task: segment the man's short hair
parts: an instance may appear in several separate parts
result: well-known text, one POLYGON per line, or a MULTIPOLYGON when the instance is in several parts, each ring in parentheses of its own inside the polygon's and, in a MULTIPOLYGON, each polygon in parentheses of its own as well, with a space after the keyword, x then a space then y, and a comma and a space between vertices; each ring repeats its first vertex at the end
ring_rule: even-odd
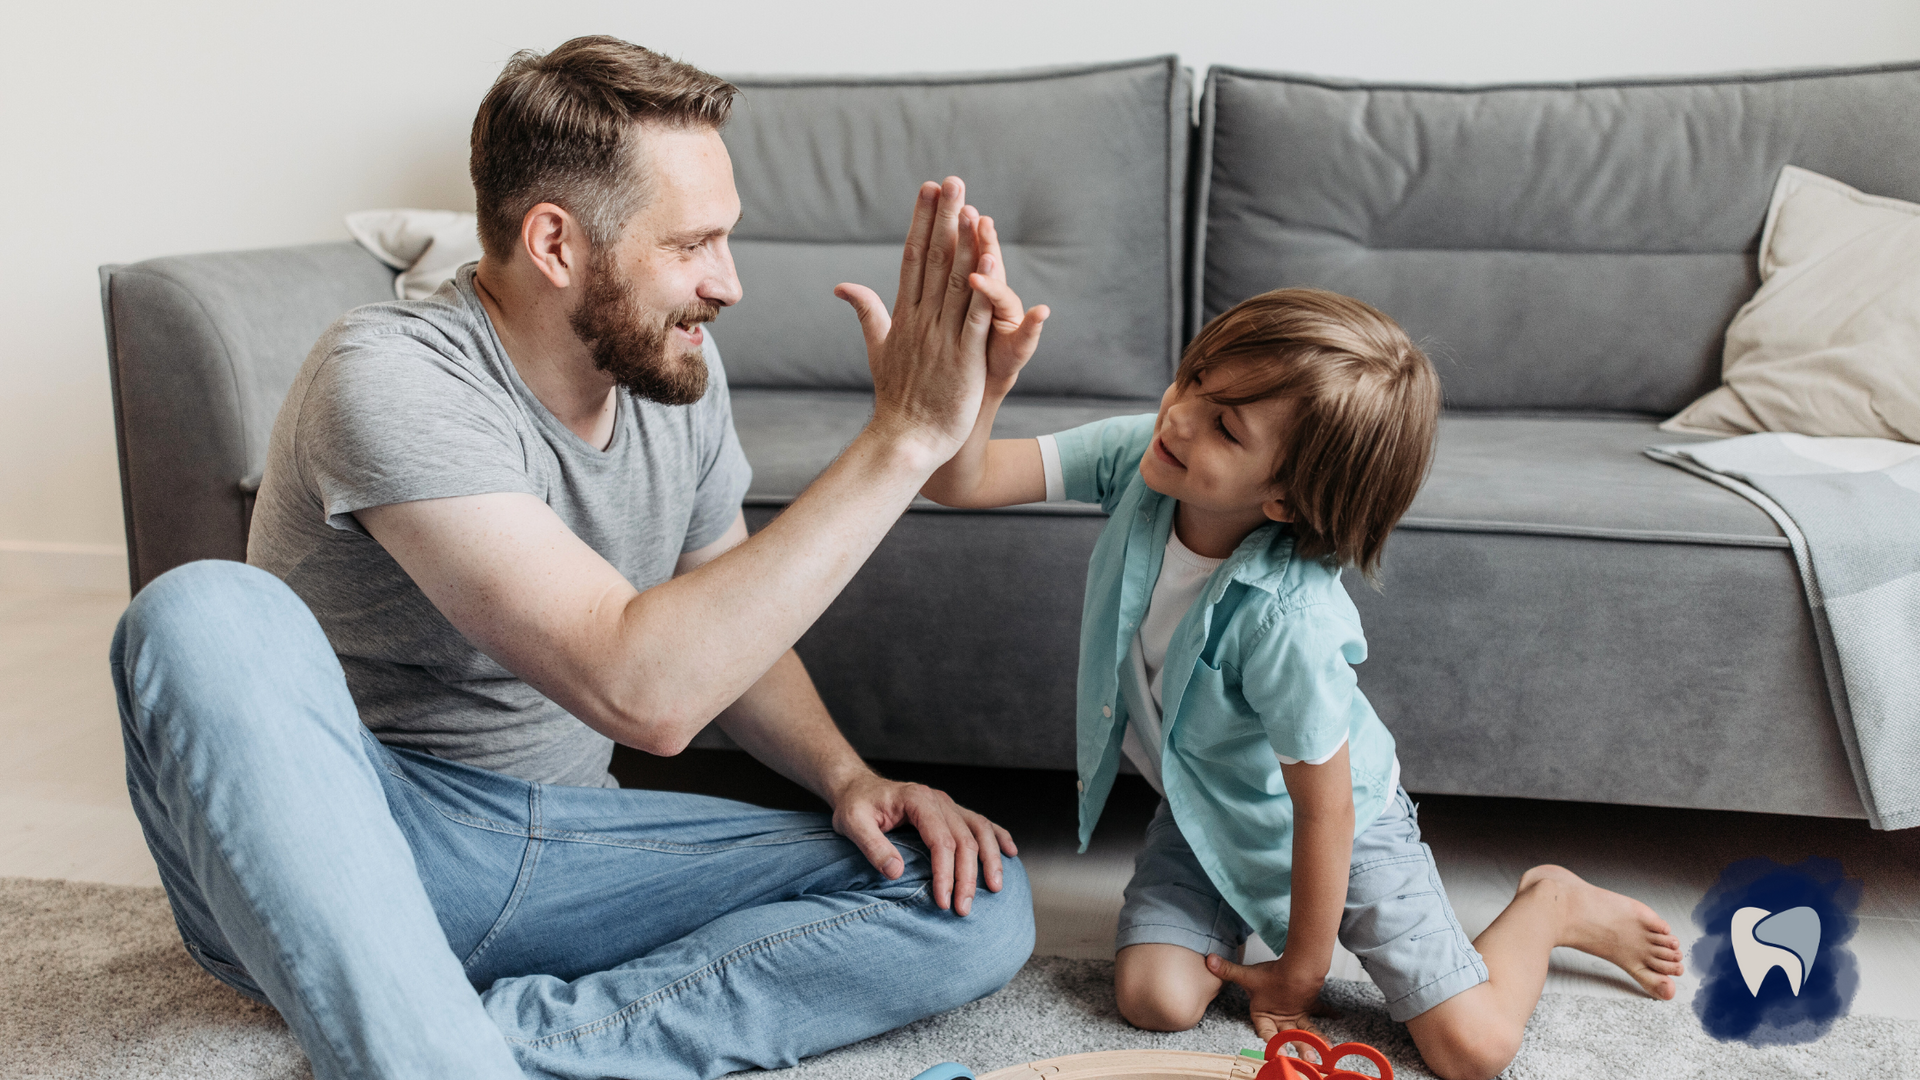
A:
POLYGON ((737 87, 704 71, 608 35, 578 37, 545 54, 527 49, 513 55, 481 104, 472 128, 470 165, 482 249, 501 259, 518 243, 523 219, 532 206, 549 201, 572 213, 596 248, 617 241, 623 223, 644 204, 648 192, 637 159, 640 125, 719 128, 727 121, 737 87))
POLYGON ((1185 349, 1175 382, 1184 389, 1197 378, 1234 360, 1252 360, 1251 368, 1231 385, 1206 384, 1205 396, 1225 406, 1283 397, 1295 401, 1294 419, 1284 434, 1274 477, 1292 514, 1297 555, 1332 559, 1375 578, 1386 539, 1415 496, 1430 467, 1441 398, 1438 376, 1429 360, 1392 319, 1361 301, 1320 289, 1292 288, 1271 291, 1244 301, 1212 320, 1185 349))

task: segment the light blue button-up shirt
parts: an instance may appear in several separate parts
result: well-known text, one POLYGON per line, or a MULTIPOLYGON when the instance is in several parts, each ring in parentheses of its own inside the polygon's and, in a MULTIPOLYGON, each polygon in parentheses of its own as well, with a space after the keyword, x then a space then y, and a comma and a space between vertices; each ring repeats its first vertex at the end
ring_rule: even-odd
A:
MULTIPOLYGON (((1320 761, 1348 742, 1357 833, 1372 823, 1392 796, 1396 773, 1394 740, 1358 688, 1352 666, 1365 660, 1366 647, 1356 610, 1341 583, 1339 568, 1328 561, 1294 558, 1291 532, 1272 523, 1252 532, 1214 573, 1171 637, 1162 671, 1162 784, 1178 826, 1217 889, 1274 950, 1283 950, 1289 913, 1293 810, 1276 754, 1295 761, 1320 761)), ((1147 487, 1137 469, 1152 439, 1155 416, 1148 414, 1096 422, 1055 436, 1066 499, 1100 504, 1110 515, 1090 561, 1083 615, 1076 715, 1080 785, 1080 841, 1084 852, 1116 776, 1129 705, 1121 690, 1131 641, 1147 611, 1178 502, 1147 487)))

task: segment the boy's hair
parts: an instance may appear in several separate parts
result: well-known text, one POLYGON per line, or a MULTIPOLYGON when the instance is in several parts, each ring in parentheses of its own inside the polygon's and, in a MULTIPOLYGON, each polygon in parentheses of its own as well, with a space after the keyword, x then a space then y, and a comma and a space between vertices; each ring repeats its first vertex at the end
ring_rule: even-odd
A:
POLYGON ((470 164, 481 245, 490 256, 503 257, 516 245, 526 212, 541 202, 553 202, 573 214, 595 247, 616 242, 623 222, 645 202, 647 184, 636 173, 639 127, 642 122, 679 128, 724 126, 738 88, 714 75, 610 36, 576 37, 546 54, 524 49, 510 59, 479 107, 472 130, 470 164))
POLYGON ((1243 405, 1275 397, 1296 402, 1292 424, 1284 434, 1274 476, 1292 513, 1297 554, 1359 568, 1371 582, 1375 580, 1385 540, 1413 500, 1430 467, 1441 397, 1438 375, 1426 356, 1391 318, 1361 301, 1317 288, 1274 289, 1242 302, 1212 320, 1186 348, 1175 380, 1182 390, 1207 373, 1235 360, 1254 360, 1254 366, 1231 385, 1208 386, 1205 396, 1222 405, 1243 405))

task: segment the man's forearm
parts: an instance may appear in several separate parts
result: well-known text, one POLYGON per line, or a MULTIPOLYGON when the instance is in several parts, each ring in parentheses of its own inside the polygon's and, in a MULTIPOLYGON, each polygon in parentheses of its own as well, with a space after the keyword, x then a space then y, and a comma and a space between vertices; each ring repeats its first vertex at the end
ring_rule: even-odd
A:
POLYGON ((834 805, 836 794, 853 778, 870 772, 829 716, 797 654, 789 649, 760 680, 720 713, 716 723, 738 745, 760 761, 834 805))
POLYGON ((794 502, 752 538, 696 570, 631 597, 621 612, 619 639, 638 657, 618 669, 624 675, 607 688, 620 697, 604 703, 604 715, 619 719, 625 731, 612 737, 658 752, 676 753, 698 730, 760 680, 828 606, 887 534, 937 463, 926 449, 869 427, 794 502))
POLYGON ((971 910, 976 880, 995 892, 1004 884, 1001 857, 1018 853, 1010 835, 982 816, 955 804, 947 794, 920 784, 890 781, 873 772, 858 756, 831 719, 797 655, 789 650, 744 694, 719 715, 720 727, 757 759, 820 796, 833 809, 833 827, 855 845, 874 867, 891 880, 905 871, 906 862, 887 832, 910 825, 920 835, 929 859, 931 895, 936 905, 963 916, 971 910))

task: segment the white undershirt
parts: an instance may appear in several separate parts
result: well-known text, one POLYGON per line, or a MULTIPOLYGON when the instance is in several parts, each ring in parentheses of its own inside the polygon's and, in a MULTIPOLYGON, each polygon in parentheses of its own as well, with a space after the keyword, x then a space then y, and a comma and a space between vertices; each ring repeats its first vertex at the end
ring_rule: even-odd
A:
POLYGON ((1170 530, 1159 574, 1138 631, 1130 645, 1128 669, 1133 682, 1128 725, 1121 748, 1157 791, 1161 791, 1162 693, 1165 658, 1175 629, 1202 593, 1211 574, 1224 560, 1195 554, 1170 530))

